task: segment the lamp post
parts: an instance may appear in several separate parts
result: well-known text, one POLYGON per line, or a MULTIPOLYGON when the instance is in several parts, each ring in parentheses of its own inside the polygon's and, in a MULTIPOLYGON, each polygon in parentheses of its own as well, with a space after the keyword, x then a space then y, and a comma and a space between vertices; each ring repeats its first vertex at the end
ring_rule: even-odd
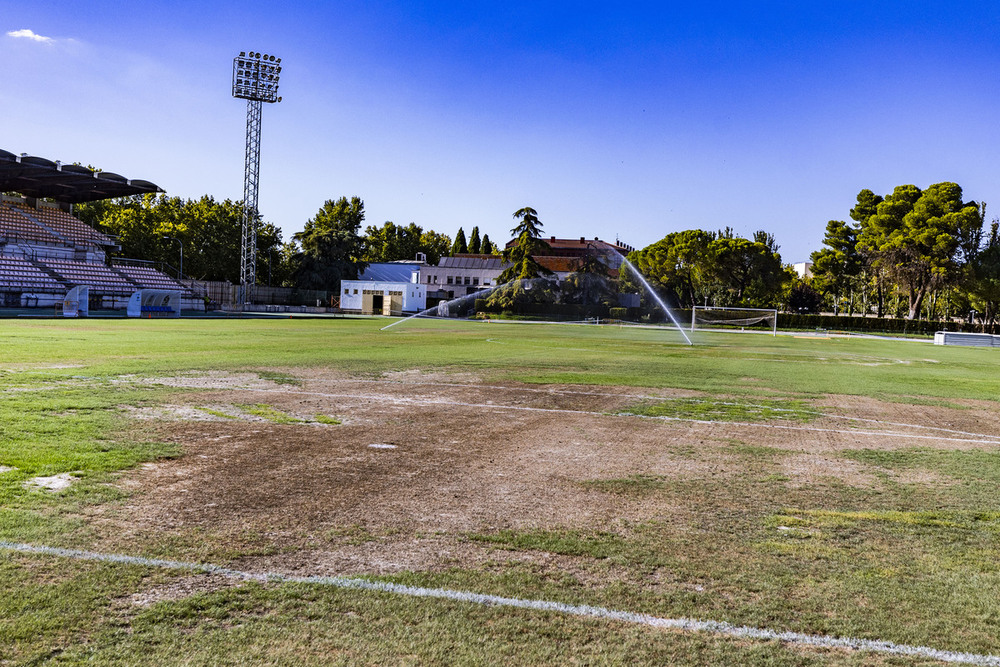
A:
POLYGON ((184 276, 183 267, 183 244, 181 240, 175 237, 163 236, 162 238, 165 240, 171 240, 179 242, 180 250, 179 276, 182 280, 184 276))

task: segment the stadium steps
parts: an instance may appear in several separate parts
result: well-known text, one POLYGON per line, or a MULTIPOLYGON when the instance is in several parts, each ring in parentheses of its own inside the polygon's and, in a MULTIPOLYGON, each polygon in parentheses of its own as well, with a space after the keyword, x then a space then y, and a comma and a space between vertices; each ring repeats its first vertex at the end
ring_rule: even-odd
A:
POLYGON ((45 274, 53 280, 68 289, 69 289, 70 283, 57 273, 42 263, 33 258, 28 258, 24 258, 34 267, 45 274))
POLYGON ((73 241, 43 222, 35 216, 32 215, 20 206, 14 206, 9 208, 17 213, 30 222, 38 226, 67 245, 72 246, 76 245, 73 241))
POLYGON ((136 290, 143 289, 143 285, 132 276, 129 275, 120 270, 118 266, 111 264, 106 267, 115 274, 128 282, 134 286, 136 290))

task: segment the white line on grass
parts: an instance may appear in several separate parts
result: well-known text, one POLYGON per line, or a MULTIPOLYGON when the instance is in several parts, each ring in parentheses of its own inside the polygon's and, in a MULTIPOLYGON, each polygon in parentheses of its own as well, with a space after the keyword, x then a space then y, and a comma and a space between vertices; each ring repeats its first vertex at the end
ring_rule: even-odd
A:
MULTIPOLYGON (((693 397, 668 397, 636 394, 635 395, 573 390, 559 390, 525 387, 517 387, 516 391, 563 395, 581 395, 620 398, 620 397, 649 400, 701 403, 714 403, 719 405, 745 407, 764 408, 777 412, 796 412, 834 419, 889 425, 916 429, 937 431, 959 435, 1000 440, 1000 436, 996 436, 953 429, 924 425, 894 422, 884 420, 826 413, 815 410, 782 408, 751 403, 742 403, 730 401, 715 401, 693 397)), ((377 380, 354 380, 355 382, 377 384, 386 383, 402 385, 413 384, 411 385, 435 386, 506 390, 513 389, 509 387, 492 385, 474 385, 459 383, 425 382, 408 382, 377 380)))
POLYGON ((56 556, 84 560, 203 572, 248 581, 309 584, 417 597, 436 598, 482 605, 510 607, 601 619, 690 632, 701 632, 748 639, 771 640, 820 648, 856 650, 926 658, 953 663, 960 663, 991 667, 1000 667, 1000 656, 942 650, 929 647, 900 644, 888 641, 779 631, 715 621, 707 621, 684 618, 667 618, 589 605, 574 605, 552 601, 515 598, 438 588, 427 588, 338 576, 292 576, 275 573, 255 573, 201 563, 147 558, 0 541, 0 549, 22 553, 56 556))
POLYGON ((381 402, 425 407, 439 405, 455 407, 465 407, 489 410, 505 410, 531 412, 573 414, 603 417, 620 417, 679 422, 706 425, 720 425, 834 434, 856 436, 896 437, 923 440, 954 442, 987 445, 999 445, 998 441, 991 436, 981 436, 977 438, 964 438, 885 431, 863 430, 859 429, 849 430, 764 423, 711 420, 664 416, 651 416, 624 412, 620 413, 612 413, 582 410, 505 405, 488 403, 472 403, 439 399, 438 400, 387 396, 383 395, 376 397, 363 394, 333 393, 292 390, 246 389, 253 392, 291 394, 358 400, 377 400, 381 402))
MULTIPOLYGON (((715 401, 693 397, 657 396, 642 394, 618 394, 605 392, 564 389, 544 389, 532 387, 511 387, 498 385, 469 384, 458 382, 403 382, 395 380, 352 380, 352 382, 367 384, 388 384, 433 387, 458 387, 463 388, 511 390, 551 395, 586 396, 599 396, 609 398, 629 398, 646 400, 703 403, 767 409, 776 412, 799 412, 834 419, 915 429, 925 431, 935 431, 970 437, 975 440, 944 438, 936 439, 983 444, 1000 444, 1000 436, 921 424, 912 424, 845 415, 840 415, 814 410, 783 408, 731 401, 715 401)), ((360 395, 334 394, 287 389, 267 389, 247 387, 238 387, 244 391, 256 391, 287 394, 302 394, 335 398, 366 398, 360 395)), ((656 417, 664 420, 693 422, 699 424, 720 422, 679 417, 656 417)), ((420 400, 385 396, 381 399, 399 402, 412 402, 420 400)), ((519 409, 526 410, 531 408, 490 404, 484 407, 519 409)), ((575 412, 581 414, 607 414, 580 410, 562 410, 562 412, 575 412)), ((844 431, 803 428, 807 430, 835 433, 843 433, 844 431)), ((904 435, 897 433, 887 433, 884 435, 904 435)), ((743 425, 737 422, 724 422, 730 424, 743 425)), ((851 433, 867 433, 862 431, 851 431, 851 433)), ((453 403, 460 406, 469 404, 453 403)), ((755 422, 752 426, 762 426, 755 422)), ((546 408, 534 408, 542 411, 546 408)), ((639 417, 645 415, 629 415, 639 417)))

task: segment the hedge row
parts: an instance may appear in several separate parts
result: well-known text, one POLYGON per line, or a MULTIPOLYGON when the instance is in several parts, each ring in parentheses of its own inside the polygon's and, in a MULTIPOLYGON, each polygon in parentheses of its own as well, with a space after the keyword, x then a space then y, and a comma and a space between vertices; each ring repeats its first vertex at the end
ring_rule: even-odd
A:
MULTIPOLYGON (((542 316, 548 319, 569 321, 573 321, 596 317, 609 318, 609 308, 605 306, 585 306, 573 304, 527 304, 513 310, 514 315, 542 316)), ((488 307, 486 299, 475 299, 475 312, 480 313, 499 313, 499 311, 488 307)), ((504 311, 508 315, 511 311, 504 311)))
POLYGON ((778 329, 813 329, 817 328, 861 332, 904 334, 932 334, 938 331, 968 332, 981 330, 980 325, 971 325, 965 322, 910 320, 899 318, 869 318, 857 316, 778 313, 778 329))
MULTIPOLYGON (((938 331, 968 332, 981 330, 981 325, 971 325, 965 322, 909 320, 898 318, 874 318, 858 316, 778 313, 777 327, 781 329, 804 330, 820 329, 893 334, 932 334, 938 331)), ((661 322, 666 320, 665 314, 659 309, 645 314, 638 308, 587 306, 568 304, 530 304, 517 309, 513 312, 507 311, 500 313, 487 307, 485 299, 475 299, 475 312, 486 314, 497 314, 503 317, 532 316, 558 320, 579 320, 596 317, 630 321, 661 322)), ((687 327, 691 320, 691 310, 678 309, 673 313, 681 325, 687 327)), ((764 322, 752 328, 770 329, 770 322, 764 322)))

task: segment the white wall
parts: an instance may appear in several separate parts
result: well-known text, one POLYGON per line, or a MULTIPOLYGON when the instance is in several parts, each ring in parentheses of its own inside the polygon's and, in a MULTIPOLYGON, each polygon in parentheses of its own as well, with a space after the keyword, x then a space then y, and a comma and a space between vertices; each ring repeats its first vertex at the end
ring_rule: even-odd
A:
POLYGON ((361 310, 362 308, 364 290, 373 290, 382 293, 384 298, 388 299, 390 290, 402 292, 402 307, 404 312, 415 313, 426 309, 426 286, 411 282, 392 282, 345 280, 341 282, 340 296, 340 308, 346 310, 361 310))

